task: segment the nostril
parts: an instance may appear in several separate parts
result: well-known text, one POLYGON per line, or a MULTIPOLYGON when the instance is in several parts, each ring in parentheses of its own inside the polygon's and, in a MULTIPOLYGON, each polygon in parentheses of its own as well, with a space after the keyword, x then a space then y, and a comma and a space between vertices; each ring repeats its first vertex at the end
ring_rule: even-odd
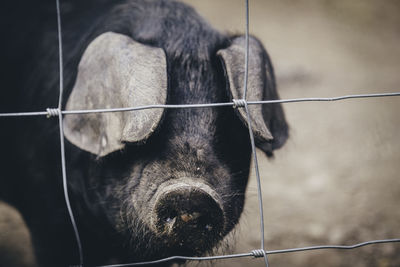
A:
POLYGON ((163 221, 167 223, 171 223, 176 217, 177 216, 177 212, 174 210, 170 210, 172 211, 167 212, 169 211, 164 212, 164 215, 163 212, 159 212, 159 218, 163 221))
POLYGON ((165 220, 166 223, 170 223, 174 221, 173 220, 175 219, 175 217, 171 218, 172 217, 167 217, 165 220))

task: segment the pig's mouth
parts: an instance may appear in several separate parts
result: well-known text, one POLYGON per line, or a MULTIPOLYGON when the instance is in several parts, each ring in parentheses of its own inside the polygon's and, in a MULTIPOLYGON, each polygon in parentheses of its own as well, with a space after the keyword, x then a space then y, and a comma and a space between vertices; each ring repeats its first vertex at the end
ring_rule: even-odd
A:
POLYGON ((180 253, 190 255, 199 255, 210 250, 221 240, 224 235, 225 225, 225 218, 221 202, 216 192, 207 185, 190 179, 179 179, 180 181, 167 182, 161 185, 154 196, 153 209, 151 213, 151 227, 164 244, 174 250, 180 253))

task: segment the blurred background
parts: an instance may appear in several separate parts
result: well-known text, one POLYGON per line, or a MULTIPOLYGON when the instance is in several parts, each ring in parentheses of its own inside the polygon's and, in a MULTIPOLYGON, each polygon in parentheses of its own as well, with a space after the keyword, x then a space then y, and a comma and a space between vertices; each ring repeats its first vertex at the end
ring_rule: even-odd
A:
MULTIPOLYGON (((328 244, 347 245, 375 239, 400 238, 400 232, 400 97, 346 100, 339 102, 315 102, 283 104, 291 130, 291 137, 285 146, 275 153, 275 158, 269 161, 262 153, 258 153, 262 183, 265 218, 265 244, 267 250, 271 250, 328 244)), ((250 0, 250 32, 261 40, 269 53, 276 72, 278 86, 281 98, 316 97, 327 97, 351 94, 378 93, 400 91, 400 1, 358 0, 282 0, 278 1, 250 0)), ((270 266, 377 266, 381 267, 400 266, 400 243, 375 245, 347 251, 314 251, 273 255, 269 256, 270 266)), ((0 202, 0 266, 35 266, 29 235, 20 216, 14 209, 0 202)), ((244 253, 260 247, 259 213, 255 178, 252 173, 247 192, 247 198, 243 216, 235 232, 227 238, 228 248, 219 249, 218 253, 244 253)), ((221 31, 233 34, 243 34, 245 27, 245 14, 244 1, 234 0, 183 0, 191 5, 215 27, 221 31)), ((187 266, 264 266, 263 260, 245 258, 204 263, 192 262, 187 266)))

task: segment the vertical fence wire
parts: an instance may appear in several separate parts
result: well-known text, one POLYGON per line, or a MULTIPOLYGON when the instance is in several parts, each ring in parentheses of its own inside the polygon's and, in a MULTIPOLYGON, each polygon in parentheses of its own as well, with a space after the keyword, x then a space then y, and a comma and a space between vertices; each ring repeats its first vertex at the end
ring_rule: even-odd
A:
POLYGON ((61 156, 62 176, 62 181, 65 201, 72 226, 77 244, 79 259, 80 266, 83 266, 83 254, 81 242, 79 233, 78 229, 72 209, 70 202, 68 190, 67 177, 66 170, 65 147, 64 140, 63 119, 63 115, 61 111, 62 107, 63 91, 64 86, 63 79, 63 58, 62 39, 61 16, 60 8, 60 4, 59 0, 56 0, 57 22, 58 39, 59 55, 59 93, 58 106, 57 110, 59 123, 60 145, 61 156))
POLYGON ((258 163, 257 154, 255 145, 254 136, 252 131, 250 114, 246 100, 247 93, 248 87, 248 78, 249 46, 249 0, 245 0, 245 26, 246 24, 245 33, 245 60, 244 65, 245 69, 245 73, 243 89, 243 98, 244 108, 246 112, 247 121, 251 146, 253 157, 253 161, 257 183, 257 192, 259 209, 260 225, 260 251, 262 251, 263 256, 266 267, 270 266, 269 265, 267 254, 265 252, 265 247, 264 240, 265 236, 264 229, 264 216, 263 205, 261 184, 258 163))

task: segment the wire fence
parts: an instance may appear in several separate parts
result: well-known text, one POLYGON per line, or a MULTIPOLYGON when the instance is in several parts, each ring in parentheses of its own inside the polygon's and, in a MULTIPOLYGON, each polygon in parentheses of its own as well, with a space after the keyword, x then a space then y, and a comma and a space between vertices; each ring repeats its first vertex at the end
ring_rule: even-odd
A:
POLYGON ((48 108, 44 111, 8 113, 0 113, 0 117, 16 117, 37 116, 58 117, 61 154, 62 176, 62 181, 65 201, 75 236, 76 240, 79 257, 79 264, 70 266, 84 266, 84 252, 82 248, 80 237, 69 198, 64 141, 63 115, 74 114, 102 113, 113 112, 122 112, 161 108, 169 109, 186 108, 198 108, 230 106, 234 108, 244 108, 246 112, 250 140, 254 165, 254 169, 257 183, 257 191, 259 207, 260 223, 260 248, 254 249, 247 253, 201 257, 175 256, 160 259, 152 261, 107 265, 97 266, 100 267, 122 267, 157 264, 175 260, 192 260, 199 261, 218 260, 247 257, 263 258, 267 267, 269 266, 268 255, 316 250, 325 250, 329 249, 344 250, 355 249, 365 246, 386 243, 395 243, 400 242, 400 238, 373 240, 351 245, 322 245, 306 247, 277 250, 266 250, 264 240, 264 219, 261 183, 254 137, 251 128, 251 121, 248 108, 248 105, 257 105, 283 103, 342 101, 348 99, 374 98, 383 97, 391 97, 400 96, 400 92, 381 93, 371 94, 358 94, 333 97, 285 99, 277 100, 251 101, 246 101, 248 69, 249 43, 249 0, 245 0, 246 24, 245 35, 246 39, 245 44, 245 77, 243 87, 244 90, 243 99, 234 99, 230 102, 217 103, 167 105, 151 105, 121 108, 96 109, 80 110, 62 110, 62 100, 64 84, 63 81, 63 61, 62 34, 60 6, 59 0, 56 0, 59 56, 59 96, 57 108, 48 108))

